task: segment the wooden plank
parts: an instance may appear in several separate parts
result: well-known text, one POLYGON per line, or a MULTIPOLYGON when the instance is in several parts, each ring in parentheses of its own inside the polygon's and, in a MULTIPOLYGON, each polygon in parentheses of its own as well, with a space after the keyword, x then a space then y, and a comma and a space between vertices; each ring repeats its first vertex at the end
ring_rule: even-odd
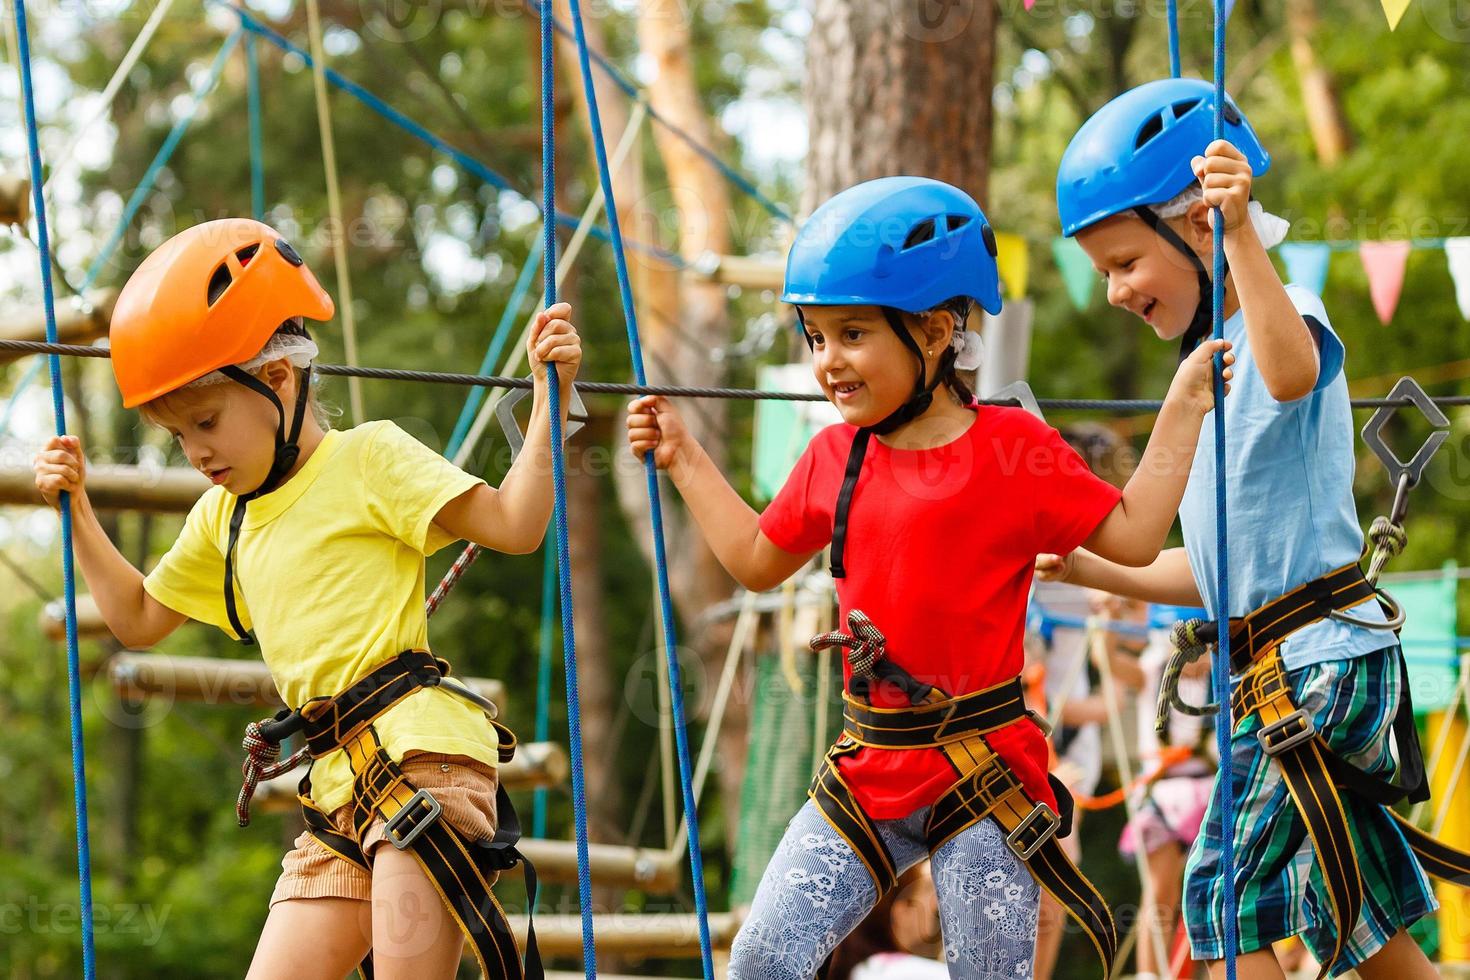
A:
MULTIPOLYGON (((113 466, 89 466, 86 481, 87 495, 94 507, 104 510, 135 510, 165 513, 186 513, 211 484, 201 473, 187 467, 157 468, 117 465, 113 466)), ((46 506, 34 482, 34 474, 30 466, 0 466, 0 504, 31 506, 46 506)))
MULTIPOLYGON (((220 704, 229 704, 277 709, 283 706, 265 663, 254 660, 229 660, 205 657, 173 656, 151 653, 123 652, 115 655, 108 661, 108 670, 114 686, 120 694, 141 699, 163 697, 186 701, 220 704)), ((505 686, 500 680, 476 678, 459 678, 471 688, 498 705, 504 704, 505 686)))
MULTIPOLYGON (((654 958, 697 958, 701 955, 696 915, 683 913, 645 913, 635 914, 606 914, 593 917, 597 952, 654 958)), ((535 921, 538 944, 544 956, 580 956, 582 949, 581 919, 576 915, 544 915, 537 915, 535 921)), ((729 913, 721 913, 708 916, 712 947, 724 950, 729 948, 739 927, 739 918, 729 913)), ((519 943, 525 944, 525 917, 512 916, 511 922, 519 943)))

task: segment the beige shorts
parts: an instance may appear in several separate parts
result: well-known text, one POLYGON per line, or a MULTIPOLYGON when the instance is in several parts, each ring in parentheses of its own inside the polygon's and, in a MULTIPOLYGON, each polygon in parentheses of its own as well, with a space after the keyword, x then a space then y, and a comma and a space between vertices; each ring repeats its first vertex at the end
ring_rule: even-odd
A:
MULTIPOLYGON (((471 842, 493 837, 497 823, 496 805, 497 771, 481 762, 461 755, 408 751, 400 765, 409 782, 417 788, 429 790, 442 806, 441 817, 471 842)), ((371 899, 371 875, 327 850, 308 832, 302 832, 282 861, 282 871, 269 904, 273 905, 286 899, 336 897, 363 900, 371 899)), ((377 845, 385 841, 385 821, 379 817, 370 825, 363 838, 362 849, 369 856, 377 845)), ((331 814, 331 820, 342 833, 351 837, 352 803, 341 806, 331 814)))

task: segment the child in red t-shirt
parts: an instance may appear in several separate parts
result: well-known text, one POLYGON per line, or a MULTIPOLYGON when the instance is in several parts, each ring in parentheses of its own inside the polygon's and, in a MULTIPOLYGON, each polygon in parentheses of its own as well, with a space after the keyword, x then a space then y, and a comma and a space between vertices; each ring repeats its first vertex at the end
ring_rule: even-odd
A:
MULTIPOLYGON (((973 301, 995 314, 1000 307, 993 232, 977 205, 964 192, 938 181, 898 176, 863 183, 827 201, 804 225, 790 253, 783 301, 796 305, 821 389, 845 419, 816 435, 772 504, 759 515, 740 497, 663 397, 641 397, 629 407, 629 446, 667 470, 722 565, 747 589, 767 590, 795 573, 830 543, 843 621, 860 609, 885 639, 879 655, 949 699, 1011 682, 1020 674, 1027 595, 1037 552, 1065 553, 1082 544, 1128 565, 1145 565, 1157 555, 1178 509, 1204 416, 1212 407, 1210 356, 1228 345, 1207 343, 1181 364, 1136 475, 1122 492, 1095 476, 1052 428, 1022 409, 979 405, 954 371, 978 366, 979 337, 965 328, 973 301)), ((836 943, 862 919, 881 894, 870 858, 810 800, 793 820, 767 870, 730 956, 731 979, 812 977, 836 943)), ((947 958, 952 977, 1030 975, 1039 890, 995 819, 986 818, 943 840, 932 852, 947 958)), ((963 775, 940 748, 873 749, 848 743, 832 761, 894 871, 901 872, 927 855, 929 810, 963 775)), ((1024 716, 982 736, 1033 803, 1057 810, 1041 728, 1024 716)), ((873 684, 864 705, 903 709, 911 704, 889 685, 873 684)))

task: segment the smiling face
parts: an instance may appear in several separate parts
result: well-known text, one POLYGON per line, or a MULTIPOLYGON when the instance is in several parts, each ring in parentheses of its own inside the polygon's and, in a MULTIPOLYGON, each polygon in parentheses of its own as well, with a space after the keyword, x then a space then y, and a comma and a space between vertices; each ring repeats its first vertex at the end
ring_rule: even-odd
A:
MULTIPOLYGON (((876 425, 908 401, 914 390, 919 365, 912 351, 899 339, 878 306, 809 306, 801 308, 805 330, 811 339, 814 374, 828 400, 836 406, 846 423, 860 427, 876 425)), ((941 328, 943 344, 910 326, 910 332, 921 349, 942 350, 949 345, 948 329, 941 328)), ((939 320, 953 322, 947 313, 934 313, 928 323, 939 320)))
MULTIPOLYGON (((264 482, 274 462, 279 414, 269 400, 238 383, 229 382, 170 393, 143 406, 145 418, 168 431, 185 455, 190 465, 236 496, 252 492, 264 482)), ((261 379, 271 385, 284 405, 294 405, 295 390, 294 372, 286 361, 276 361, 261 371, 261 379)))
MULTIPOLYGON (((1135 215, 1115 215, 1078 232, 1075 237, 1106 284, 1108 303, 1126 309, 1145 320, 1161 339, 1174 340, 1183 335, 1189 327, 1201 298, 1196 271, 1178 250, 1135 215)), ((1195 230, 1188 219, 1165 219, 1191 245, 1195 230)))

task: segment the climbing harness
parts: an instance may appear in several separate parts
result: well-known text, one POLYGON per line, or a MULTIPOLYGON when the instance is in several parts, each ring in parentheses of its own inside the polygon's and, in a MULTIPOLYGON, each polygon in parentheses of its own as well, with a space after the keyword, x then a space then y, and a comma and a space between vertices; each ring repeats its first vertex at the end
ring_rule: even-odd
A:
POLYGON ((852 610, 847 617, 848 632, 833 631, 811 639, 811 650, 843 649, 853 675, 844 696, 844 729, 813 780, 808 794, 835 831, 847 841, 869 872, 879 897, 895 887, 899 869, 839 769, 839 760, 866 747, 885 749, 941 749, 955 770, 956 780, 933 805, 924 832, 930 853, 987 816, 994 819, 1006 834, 1006 843, 1046 891, 1076 920, 1097 951, 1105 977, 1112 973, 1118 942, 1113 918, 1103 898, 1066 855, 1057 839, 1070 831, 1072 810, 1069 792, 1052 777, 1059 810, 1033 798, 983 736, 1027 717, 1049 735, 1046 720, 1025 705, 1020 677, 955 698, 931 685, 921 683, 886 656, 886 638, 861 610, 852 610), (884 709, 868 703, 874 687, 886 685, 901 692, 911 706, 884 709))
MULTIPOLYGON (((534 910, 538 886, 534 866, 519 852, 520 824, 512 802, 499 780, 496 792, 497 828, 492 839, 472 842, 441 817, 441 804, 429 790, 415 787, 380 744, 373 721, 423 688, 440 687, 486 710, 491 703, 449 679, 449 663, 425 651, 407 650, 376 668, 335 696, 314 698, 294 709, 284 709, 273 718, 248 725, 245 740, 244 784, 236 808, 241 826, 248 824, 248 802, 259 779, 283 774, 307 757, 314 761, 339 750, 345 751, 354 776, 352 835, 344 835, 310 796, 310 768, 299 782, 298 797, 309 834, 331 853, 370 874, 371 862, 360 843, 375 819, 386 820, 385 836, 394 847, 411 853, 434 884, 450 912, 471 943, 484 977, 540 979, 544 976, 532 920, 528 924, 524 967, 507 918, 490 889, 500 872, 522 866, 530 911, 534 910), (282 741, 300 731, 306 744, 284 762, 276 762, 282 741)), ((498 739, 500 764, 510 763, 517 744, 514 734, 487 714, 498 739)), ((370 950, 359 968, 365 980, 372 978, 370 950)))

